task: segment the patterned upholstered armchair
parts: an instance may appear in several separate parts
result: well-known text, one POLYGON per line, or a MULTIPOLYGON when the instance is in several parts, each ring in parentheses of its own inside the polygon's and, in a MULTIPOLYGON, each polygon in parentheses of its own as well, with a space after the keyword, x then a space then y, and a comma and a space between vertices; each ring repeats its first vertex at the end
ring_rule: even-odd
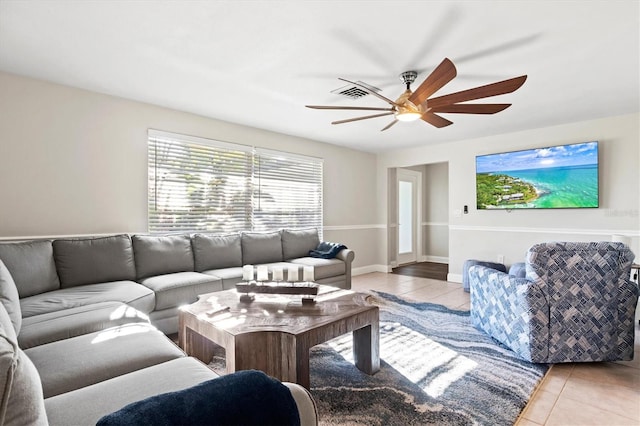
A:
POLYGON ((482 266, 472 266, 469 271, 471 295, 471 323, 508 347, 522 359, 539 363, 583 362, 598 361, 631 360, 634 354, 634 315, 638 298, 638 286, 628 278, 634 255, 626 245, 616 242, 553 242, 533 245, 526 255, 526 278, 519 278, 482 266))

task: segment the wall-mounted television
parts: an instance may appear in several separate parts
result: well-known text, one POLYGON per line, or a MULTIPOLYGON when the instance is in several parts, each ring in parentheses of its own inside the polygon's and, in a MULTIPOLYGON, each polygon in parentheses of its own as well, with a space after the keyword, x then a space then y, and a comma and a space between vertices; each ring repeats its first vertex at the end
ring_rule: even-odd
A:
POLYGON ((477 210, 499 209, 534 209, 579 208, 597 208, 599 204, 598 173, 598 141, 588 142, 476 156, 476 192, 477 210))

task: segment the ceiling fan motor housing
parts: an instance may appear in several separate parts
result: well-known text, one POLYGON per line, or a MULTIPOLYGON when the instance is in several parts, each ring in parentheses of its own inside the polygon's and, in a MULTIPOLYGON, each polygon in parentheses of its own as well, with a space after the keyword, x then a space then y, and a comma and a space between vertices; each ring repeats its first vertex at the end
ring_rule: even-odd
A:
POLYGON ((416 80, 417 76, 417 72, 415 71, 406 71, 402 73, 401 73, 399 77, 405 84, 408 90, 408 87, 409 89, 411 83, 412 83, 416 80))

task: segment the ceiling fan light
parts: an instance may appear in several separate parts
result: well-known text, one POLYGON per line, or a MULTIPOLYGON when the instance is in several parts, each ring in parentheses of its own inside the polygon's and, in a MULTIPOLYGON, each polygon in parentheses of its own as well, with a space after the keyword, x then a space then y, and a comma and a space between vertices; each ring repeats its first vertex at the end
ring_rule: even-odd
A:
POLYGON ((396 113, 396 119, 403 122, 407 122, 414 121, 420 119, 422 114, 418 112, 413 112, 409 111, 407 112, 400 112, 396 113))

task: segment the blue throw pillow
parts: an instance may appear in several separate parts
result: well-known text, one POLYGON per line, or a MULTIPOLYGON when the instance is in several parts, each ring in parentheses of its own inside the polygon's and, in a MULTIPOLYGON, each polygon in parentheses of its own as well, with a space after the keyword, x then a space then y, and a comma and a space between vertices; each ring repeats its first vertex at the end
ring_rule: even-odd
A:
POLYGON ((248 370, 238 372, 207 381, 183 390, 156 395, 130 404, 119 410, 103 417, 97 422, 97 426, 131 426, 224 425, 300 425, 299 413, 295 401, 288 388, 278 381, 259 371, 248 370))

